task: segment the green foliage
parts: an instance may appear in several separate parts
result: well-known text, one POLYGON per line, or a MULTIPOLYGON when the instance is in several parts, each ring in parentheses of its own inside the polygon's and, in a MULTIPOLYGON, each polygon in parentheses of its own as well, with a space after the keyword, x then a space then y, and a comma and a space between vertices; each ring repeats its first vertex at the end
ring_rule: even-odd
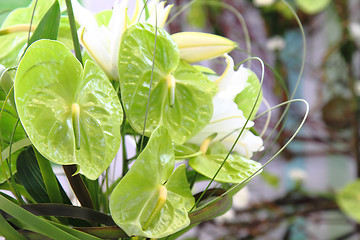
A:
POLYGON ((9 214, 23 224, 26 228, 30 230, 41 234, 56 240, 61 240, 65 239, 70 240, 75 240, 79 239, 88 240, 96 240, 100 239, 88 234, 83 233, 72 228, 61 225, 55 223, 49 222, 34 215, 12 202, 0 195, 0 204, 3 211, 9 214))
POLYGON ((28 45, 30 45, 34 42, 40 39, 49 39, 56 40, 58 35, 60 20, 60 6, 58 0, 55 0, 54 3, 48 10, 44 16, 41 20, 36 29, 32 35, 29 41, 28 45))
MULTIPOLYGON (((250 177, 261 168, 261 164, 252 160, 246 159, 245 157, 235 154, 230 154, 225 163, 215 178, 215 180, 220 182, 235 183, 239 183, 245 180, 250 177)), ((211 152, 211 150, 204 154, 199 155, 190 159, 189 164, 193 169, 205 176, 209 178, 213 178, 216 173, 223 162, 227 155, 227 151, 223 148, 216 146, 222 143, 218 143, 213 145, 213 147, 216 147, 220 150, 211 152)))
POLYGON ((147 24, 135 24, 126 31, 123 36, 120 50, 119 61, 119 76, 121 80, 121 94, 128 120, 134 129, 140 133, 142 133, 145 117, 147 112, 147 118, 145 134, 148 137, 158 125, 163 125, 168 129, 172 139, 177 144, 182 144, 198 132, 209 122, 212 115, 212 98, 216 90, 215 84, 208 80, 207 77, 190 65, 180 60, 177 46, 168 33, 162 29, 158 29, 156 37, 156 49, 154 61, 154 68, 152 73, 153 63, 152 65, 155 42, 155 28, 147 24), (151 89, 149 104, 150 108, 147 109, 148 96, 150 85, 151 89), (175 84, 168 83, 174 78, 175 84), (174 103, 170 104, 174 96, 174 103), (171 90, 175 91, 171 95, 171 90))
POLYGON ((245 118, 249 118, 252 110, 254 108, 253 114, 252 114, 251 118, 252 120, 255 116, 260 106, 262 99, 262 94, 260 82, 257 76, 253 71, 249 70, 248 71, 249 75, 244 89, 235 97, 234 101, 238 106, 238 108, 242 110, 245 118), (256 101, 256 100, 259 93, 260 92, 259 98, 255 106, 255 107, 253 105, 256 101))
POLYGON ((345 214, 358 222, 360 222, 360 207, 359 209, 360 201, 360 191, 359 193, 360 185, 360 181, 359 179, 355 181, 350 183, 343 188, 336 196, 336 200, 340 208, 345 214))
POLYGON ((315 0, 317 1, 309 0, 295 0, 296 3, 299 8, 306 13, 310 14, 314 14, 319 12, 325 9, 331 2, 331 0, 315 0))
POLYGON ((53 162, 61 164, 79 164, 79 172, 91 179, 95 179, 107 168, 114 157, 120 144, 120 125, 122 121, 122 110, 115 92, 107 78, 101 69, 90 61, 86 62, 84 69, 72 54, 69 49, 59 42, 48 40, 39 40, 30 46, 23 58, 19 66, 15 82, 15 89, 16 103, 20 119, 31 141, 40 153, 53 162), (74 129, 77 125, 72 120, 72 104, 77 104, 80 108, 79 125, 78 134, 74 134, 74 129), (75 143, 79 139, 81 148, 75 149, 75 143))
POLYGON ((174 151, 168 131, 163 127, 158 127, 151 136, 147 146, 139 156, 130 170, 114 190, 110 199, 110 204, 111 214, 115 222, 129 235, 145 236, 151 238, 160 238, 176 232, 189 225, 190 221, 188 217, 188 212, 194 204, 194 199, 191 194, 188 183, 186 179, 185 166, 181 165, 173 172, 175 161, 174 151), (160 207, 160 200, 164 200, 160 207), (164 198, 164 189, 166 193, 164 198))

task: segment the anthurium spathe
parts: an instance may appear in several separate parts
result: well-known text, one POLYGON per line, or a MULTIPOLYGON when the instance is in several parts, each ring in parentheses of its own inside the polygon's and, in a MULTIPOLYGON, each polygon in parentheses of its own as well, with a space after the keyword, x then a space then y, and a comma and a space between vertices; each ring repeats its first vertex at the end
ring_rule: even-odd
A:
MULTIPOLYGON (((249 76, 248 70, 242 66, 236 71, 234 69, 234 64, 233 60, 230 56, 225 55, 228 64, 224 72, 221 76, 214 79, 218 86, 218 91, 213 99, 214 111, 210 123, 188 142, 199 145, 208 137, 213 134, 217 133, 216 137, 212 140, 217 141, 221 141, 230 151, 230 149, 237 138, 242 128, 245 128, 241 135, 241 136, 234 149, 235 150, 247 158, 252 158, 253 153, 262 149, 263 142, 261 138, 253 134, 249 129, 254 125, 254 121, 248 121, 239 107, 234 101, 238 94, 245 90, 248 86, 247 83, 249 76)), ((255 104, 252 97, 246 96, 242 96, 249 99, 248 105, 251 105, 255 104)))
POLYGON ((123 35, 122 40, 119 57, 119 70, 121 95, 127 119, 134 130, 140 133, 145 132, 145 136, 150 136, 154 129, 159 125, 165 126, 168 130, 174 144, 182 144, 201 130, 211 119, 213 108, 211 101, 216 92, 216 85, 203 74, 184 60, 180 60, 179 51, 176 44, 168 33, 163 28, 157 28, 157 33, 155 36, 155 27, 149 24, 138 23, 130 27, 123 35), (156 53, 154 57, 154 48, 156 45, 156 53), (144 123, 146 118, 146 127, 144 131, 144 123), (148 100, 150 107, 147 109, 148 100))
POLYGON ((180 32, 172 35, 173 40, 177 43, 180 53, 180 58, 191 63, 214 58, 218 57, 233 50, 238 44, 224 37, 212 34, 207 33, 195 32, 180 32))
POLYGON ((130 236, 139 236, 151 238, 159 238, 167 236, 180 230, 186 227, 190 224, 188 213, 194 204, 194 199, 191 193, 187 180, 185 170, 185 165, 180 165, 174 172, 175 160, 174 151, 171 138, 166 128, 160 126, 154 130, 146 147, 139 156, 130 170, 119 183, 114 190, 110 198, 110 207, 111 215, 115 222, 130 236))
POLYGON ((120 126, 122 122, 122 109, 117 95, 110 82, 100 67, 88 59, 83 67, 66 46, 58 41, 46 40, 40 40, 33 43, 27 50, 20 63, 16 75, 14 89, 16 107, 22 124, 31 142, 42 155, 53 162, 64 165, 74 164, 78 165, 78 171, 90 179, 96 179, 108 167, 118 151, 120 143, 120 126))
POLYGON ((150 15, 147 18, 143 2, 139 0, 136 1, 135 11, 132 16, 129 16, 127 10, 129 5, 127 0, 120 0, 115 2, 110 20, 107 26, 98 24, 94 15, 89 11, 81 6, 76 0, 72 0, 72 2, 76 19, 81 26, 78 32, 81 45, 84 47, 89 54, 103 69, 111 80, 118 80, 118 69, 117 71, 120 44, 122 35, 129 26, 137 22, 146 22, 153 25, 157 24, 160 28, 163 26, 167 18, 172 5, 165 6, 164 2, 151 1, 146 5, 150 15))

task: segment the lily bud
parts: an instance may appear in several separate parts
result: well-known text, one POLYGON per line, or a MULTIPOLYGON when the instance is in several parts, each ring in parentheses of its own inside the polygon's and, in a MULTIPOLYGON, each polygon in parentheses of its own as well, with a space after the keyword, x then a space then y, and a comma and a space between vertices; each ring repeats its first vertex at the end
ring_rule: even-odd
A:
POLYGON ((180 58, 187 61, 191 63, 194 62, 210 59, 218 57, 233 50, 238 44, 227 38, 212 34, 196 32, 181 32, 172 35, 173 40, 177 43, 180 51, 180 58))

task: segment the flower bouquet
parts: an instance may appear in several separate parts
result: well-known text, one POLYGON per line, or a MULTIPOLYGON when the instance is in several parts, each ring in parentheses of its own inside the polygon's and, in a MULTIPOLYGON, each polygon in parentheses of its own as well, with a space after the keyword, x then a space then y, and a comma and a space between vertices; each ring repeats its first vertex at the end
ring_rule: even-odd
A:
POLYGON ((262 100, 261 82, 255 73, 241 64, 235 66, 234 60, 227 54, 238 48, 237 43, 226 38, 212 34, 195 32, 181 32, 170 35, 165 29, 172 6, 159 1, 116 1, 113 9, 93 15, 76 1, 33 0, 29 7, 16 9, 7 16, 0 29, 2 106, 1 111, 1 149, 0 198, 0 233, 8 239, 111 239, 134 237, 173 239, 200 223, 225 213, 231 206, 231 199, 248 181, 261 171, 263 165, 251 159, 254 153, 263 150, 263 140, 255 130, 253 121, 262 100), (52 169, 59 166, 63 168, 79 205, 70 200, 69 194, 52 169), (226 69, 219 74, 197 62, 217 58, 226 63, 226 69), (115 156, 122 164, 120 176, 113 178, 111 173, 120 171, 113 163, 115 156), (127 138, 134 142, 135 155, 128 157, 127 138), (195 193, 194 184, 205 180, 208 184, 202 191, 195 193))

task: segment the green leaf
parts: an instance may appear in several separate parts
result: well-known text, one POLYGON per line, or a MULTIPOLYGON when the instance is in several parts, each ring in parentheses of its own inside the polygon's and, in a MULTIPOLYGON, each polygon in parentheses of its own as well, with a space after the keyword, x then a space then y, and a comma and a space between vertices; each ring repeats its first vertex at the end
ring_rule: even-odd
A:
POLYGON ((30 4, 31 1, 29 0, 13 0, 11 1, 2 1, 0 4, 0 10, 9 9, 14 9, 22 7, 24 7, 30 4))
POLYGON ((18 157, 17 164, 17 170, 18 168, 17 176, 19 180, 26 190, 35 201, 39 203, 59 203, 72 204, 56 177, 51 168, 51 166, 47 166, 47 173, 45 173, 45 182, 43 171, 41 171, 41 167, 44 168, 44 162, 41 161, 48 161, 45 159, 41 159, 40 156, 38 158, 39 153, 35 153, 32 147, 28 147, 26 150, 22 151, 18 157), (49 186, 49 179, 47 179, 51 177, 53 182, 49 186), (42 162, 39 166, 38 162, 42 162))
POLYGON ((108 26, 109 23, 113 12, 112 10, 106 10, 101 12, 100 12, 95 15, 95 18, 99 26, 104 25, 104 26, 108 26))
POLYGON ((36 202, 41 203, 49 203, 50 201, 49 197, 47 193, 43 179, 33 150, 30 146, 27 150, 22 151, 18 157, 17 162, 17 175, 21 183, 36 202))
MULTIPOLYGON (((11 27, 21 27, 17 30, 15 32, 4 35, 0 35, 0 63, 6 67, 12 67, 17 65, 27 44, 28 36, 29 26, 31 19, 36 0, 33 0, 29 6, 24 8, 19 8, 10 13, 5 20, 1 26, 1 30, 11 27)), ((32 31, 34 31, 36 27, 49 8, 50 8, 54 1, 52 0, 38 0, 37 2, 33 20, 32 25, 32 31)))
MULTIPOLYGON (((15 126, 18 119, 15 110, 8 104, 6 104, 2 113, 0 125, 0 132, 2 144, 1 145, 2 155, 0 163, 0 184, 10 177, 10 173, 8 165, 6 160, 9 156, 9 146, 12 134, 15 126)), ((16 174, 16 160, 19 153, 19 148, 12 146, 11 165, 11 170, 12 174, 16 174)), ((26 135, 21 125, 22 124, 17 124, 17 129, 16 127, 15 133, 13 137, 13 142, 16 142, 22 139, 26 138, 26 135)), ((4 101, 0 101, 0 106, 4 106, 4 101)))
POLYGON ((61 240, 65 239, 70 240, 75 240, 79 239, 88 240, 98 240, 99 238, 89 235, 68 227, 59 225, 54 223, 48 222, 34 215, 23 209, 19 206, 13 203, 4 197, 0 195, 0 201, 1 209, 21 222, 28 228, 35 232, 42 234, 51 238, 55 240, 61 240))
POLYGON ((37 161, 42 177, 45 187, 46 187, 46 191, 49 197, 51 203, 63 203, 62 198, 60 190, 58 184, 57 179, 52 169, 50 162, 45 158, 35 149, 34 150, 34 151, 37 161))
POLYGON ((279 177, 274 174, 271 173, 267 171, 262 171, 262 173, 260 175, 265 182, 267 183, 271 186, 275 188, 279 187, 280 183, 280 181, 279 177))
MULTIPOLYGON (((261 168, 261 164, 259 163, 236 154, 231 154, 228 158, 216 177, 215 180, 219 182, 238 183, 244 181, 261 168)), ((222 153, 223 152, 222 148, 218 148, 214 150, 209 149, 207 153, 194 157, 189 160, 189 165, 195 170, 201 174, 209 178, 213 178, 213 177, 218 170, 225 158, 228 153, 222 153), (218 153, 219 149, 220 149, 220 153, 218 153)))
POLYGON ((121 105, 115 91, 103 71, 91 61, 86 61, 84 69, 66 46, 59 42, 50 40, 39 40, 30 46, 20 63, 15 80, 15 99, 20 119, 28 136, 38 151, 49 160, 59 164, 77 164, 80 172, 90 179, 95 180, 107 168, 118 151, 120 144, 120 126, 123 118, 121 105), (76 110, 72 106, 77 106, 76 110))
POLYGON ((336 196, 336 200, 340 208, 345 214, 358 222, 360 222, 360 207, 359 209, 360 201, 360 179, 350 183, 343 188, 336 196))
POLYGON ((295 2, 301 10, 308 14, 314 14, 319 12, 325 9, 331 2, 331 0, 315 0, 317 1, 309 0, 295 0, 295 2))
POLYGON ((40 39, 49 39, 56 40, 58 35, 60 20, 60 6, 58 0, 55 0, 54 3, 49 9, 41 20, 36 29, 32 35, 29 41, 29 45, 30 45, 34 42, 40 39))
POLYGON ((202 153, 197 145, 189 143, 186 143, 182 145, 176 145, 174 146, 175 158, 176 160, 181 159, 186 159, 192 157, 193 157, 202 153))
POLYGON ((139 23, 134 25, 127 30, 122 37, 119 58, 119 74, 121 81, 121 94, 127 117, 133 129, 142 134, 147 107, 151 76, 153 80, 152 81, 145 135, 149 136, 158 125, 164 126, 168 129, 172 139, 177 144, 182 144, 198 132, 210 121, 213 109, 212 102, 212 98, 216 91, 216 85, 212 82, 208 80, 206 76, 190 65, 184 62, 180 62, 179 51, 176 44, 165 30, 158 28, 156 39, 156 50, 154 62, 154 71, 152 76, 152 66, 155 41, 155 29, 152 25, 139 23))
POLYGON ((134 235, 152 238, 158 238, 166 236, 178 231, 184 228, 190 224, 188 213, 194 203, 194 199, 189 188, 185 172, 185 165, 181 165, 173 172, 175 161, 172 142, 167 130, 163 127, 158 127, 151 136, 148 144, 129 171, 116 187, 113 192, 110 199, 110 206, 111 214, 115 222, 130 236, 134 235), (164 192, 166 193, 164 198, 164 192))
POLYGON ((26 240, 26 238, 24 237, 19 233, 3 218, 1 214, 0 215, 0 232, 1 236, 5 237, 7 239, 13 239, 26 240))
POLYGON ((251 117, 252 120, 255 116, 260 106, 262 99, 262 94, 260 82, 256 74, 252 71, 248 69, 248 78, 246 82, 246 84, 243 90, 235 97, 234 101, 238 106, 239 109, 242 110, 245 118, 249 118, 252 109, 255 103, 257 96, 260 90, 260 95, 258 100, 255 106, 254 111, 251 117))
MULTIPOLYGON (((17 114, 13 108, 8 104, 6 104, 3 111, 1 118, 1 136, 2 140, 5 144, 6 145, 2 145, 2 149, 6 148, 10 142, 11 136, 16 123, 18 119, 17 114)), ((14 139, 14 142, 26 138, 26 135, 23 129, 19 123, 15 131, 14 139)), ((0 101, 0 106, 4 106, 4 101, 0 101)))

